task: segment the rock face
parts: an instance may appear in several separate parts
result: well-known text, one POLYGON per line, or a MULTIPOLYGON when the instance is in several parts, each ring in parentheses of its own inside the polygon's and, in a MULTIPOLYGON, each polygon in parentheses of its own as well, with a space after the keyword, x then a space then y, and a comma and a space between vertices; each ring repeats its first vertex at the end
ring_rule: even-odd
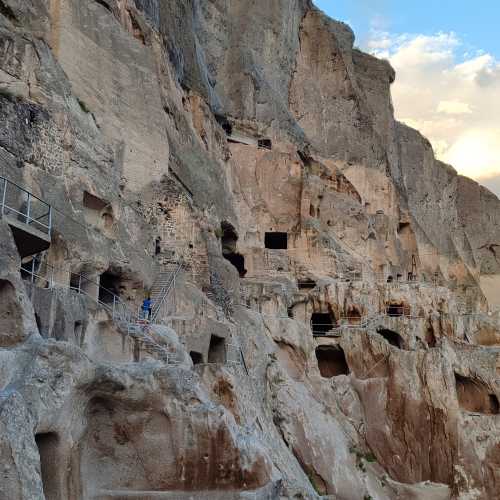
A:
POLYGON ((0 500, 188 499, 500 499, 500 260, 500 202, 493 194, 435 159, 430 144, 418 132, 394 121, 389 87, 396 77, 389 64, 353 48, 354 35, 347 25, 329 19, 308 0, 209 0, 0 0, 0 500), (140 310, 146 296, 152 299, 151 313, 140 310))

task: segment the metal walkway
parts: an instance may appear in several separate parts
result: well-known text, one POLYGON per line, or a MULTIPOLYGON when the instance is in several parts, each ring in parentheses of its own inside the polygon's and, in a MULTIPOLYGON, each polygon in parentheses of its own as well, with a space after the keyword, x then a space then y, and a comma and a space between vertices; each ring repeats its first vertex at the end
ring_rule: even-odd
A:
POLYGON ((39 253, 49 248, 51 242, 52 220, 52 207, 44 201, 18 185, 0 176, 0 218, 4 218, 11 228, 17 248, 22 258, 39 253))
POLYGON ((163 305, 168 304, 170 296, 175 286, 175 279, 183 267, 182 263, 178 264, 166 287, 160 292, 157 300, 154 304, 155 315, 148 321, 144 320, 140 314, 132 311, 128 305, 112 291, 103 287, 98 283, 81 274, 72 273, 69 285, 55 281, 55 268, 47 264, 36 256, 27 264, 22 264, 20 270, 22 277, 37 287, 49 290, 59 288, 70 290, 85 296, 94 302, 101 308, 107 311, 111 318, 121 330, 143 344, 146 350, 155 352, 162 360, 169 364, 176 364, 175 354, 169 346, 161 345, 151 337, 150 327, 156 325, 167 325, 168 317, 164 315, 163 305), (92 294, 87 290, 93 290, 92 294))

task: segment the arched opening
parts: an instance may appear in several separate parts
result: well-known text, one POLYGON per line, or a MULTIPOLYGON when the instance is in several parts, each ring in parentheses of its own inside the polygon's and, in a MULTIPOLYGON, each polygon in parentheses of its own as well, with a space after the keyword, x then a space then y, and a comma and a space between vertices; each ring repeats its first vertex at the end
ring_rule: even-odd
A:
POLYGON ((155 240, 155 256, 159 255, 161 252, 161 237, 157 237, 155 240))
POLYGON ((499 401, 496 395, 490 392, 488 388, 485 384, 478 380, 462 376, 456 373, 455 374, 456 390, 458 402, 461 409, 469 412, 480 413, 487 415, 496 415, 500 413, 500 406, 499 401))
POLYGON ((222 255, 227 260, 238 270, 240 277, 244 277, 247 273, 245 266, 245 260, 244 256, 237 252, 237 248, 238 234, 232 225, 227 222, 221 222, 221 229, 222 233, 221 240, 222 255))
POLYGON ((212 335, 210 341, 208 355, 208 363, 225 363, 226 357, 225 346, 225 342, 224 338, 219 337, 215 335, 212 335))
POLYGON ((322 377, 326 378, 330 378, 341 375, 348 375, 350 372, 343 349, 339 346, 320 346, 316 348, 316 357, 318 362, 318 366, 322 377))
POLYGON ((347 313, 347 317, 349 324, 354 325, 358 325, 361 323, 362 315, 359 309, 355 306, 352 306, 348 308, 347 313))
POLYGON ((388 329, 378 329, 377 332, 380 335, 391 345, 400 349, 403 349, 404 345, 404 341, 402 337, 396 332, 392 331, 388 329))
POLYGON ((114 222, 114 218, 112 209, 110 205, 108 205, 103 211, 101 215, 102 222, 104 230, 111 230, 113 227, 114 222))
POLYGON ((194 351, 190 351, 189 354, 194 365, 195 365, 203 363, 203 357, 201 353, 194 351))
POLYGON ((41 472, 44 496, 48 500, 63 500, 62 484, 60 482, 60 475, 64 470, 63 464, 61 464, 60 449, 60 442, 56 433, 44 433, 35 435, 35 441, 39 452, 41 472))
POLYGON ((334 329, 336 325, 336 321, 334 315, 331 313, 320 313, 316 312, 311 315, 311 328, 314 336, 319 336, 326 335, 334 329))
POLYGON ((221 224, 221 229, 222 233, 221 240, 222 252, 223 254, 230 253, 235 253, 236 249, 237 242, 239 238, 237 233, 234 227, 230 223, 223 221, 221 224))

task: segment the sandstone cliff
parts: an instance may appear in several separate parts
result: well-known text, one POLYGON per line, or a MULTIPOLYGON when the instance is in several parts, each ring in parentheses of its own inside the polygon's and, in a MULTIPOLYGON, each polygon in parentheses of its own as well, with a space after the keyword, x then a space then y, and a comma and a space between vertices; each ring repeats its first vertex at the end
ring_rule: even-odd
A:
POLYGON ((328 18, 307 0, 0 0, 0 500, 21 500, 201 498, 212 499, 500 499, 500 260, 500 202, 492 193, 436 160, 428 140, 394 119, 390 90, 396 76, 389 64, 353 48, 354 35, 348 26, 328 18), (149 321, 140 310, 142 300, 150 294, 154 304, 149 321))

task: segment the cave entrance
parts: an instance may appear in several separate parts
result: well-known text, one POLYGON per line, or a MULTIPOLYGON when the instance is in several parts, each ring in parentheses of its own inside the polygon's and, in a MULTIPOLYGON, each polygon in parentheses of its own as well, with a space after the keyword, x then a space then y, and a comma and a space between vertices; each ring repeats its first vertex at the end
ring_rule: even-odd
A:
POLYGON ((63 495, 60 477, 64 470, 61 460, 60 453, 60 441, 56 433, 43 433, 35 435, 35 441, 39 452, 41 473, 44 495, 47 500, 64 500, 63 495))
POLYGON ((99 296, 98 294, 99 301, 105 304, 113 304, 115 297, 119 295, 120 292, 121 278, 118 274, 113 273, 108 270, 100 275, 99 286, 99 296))
POLYGON ((427 327, 425 336, 425 340, 429 348, 430 347, 431 348, 436 346, 436 338, 434 333, 434 329, 431 323, 427 327))
POLYGON ((237 242, 239 238, 237 233, 234 227, 230 223, 223 221, 221 224, 221 228, 222 234, 221 239, 222 253, 225 254, 231 253, 235 253, 236 251, 237 242))
POLYGON ((216 120, 221 127, 223 129, 227 136, 231 136, 233 131, 233 129, 232 125, 226 117, 222 115, 216 114, 215 117, 216 120))
POLYGON ((269 249, 278 250, 288 250, 288 233, 284 232, 265 232, 265 248, 269 249))
POLYGON ((237 252, 237 247, 238 235, 234 227, 229 223, 225 221, 221 223, 221 229, 222 233, 221 240, 222 255, 227 260, 237 269, 240 277, 244 277, 247 273, 245 266, 245 260, 244 256, 237 252))
POLYGON ((400 349, 403 349, 404 345, 404 343, 403 339, 398 333, 388 329, 378 329, 377 332, 380 335, 391 345, 400 349))
POLYGON ((155 256, 158 256, 161 252, 162 249, 161 244, 161 237, 157 237, 155 240, 155 256))
POLYGON ((314 280, 310 279, 306 279, 298 281, 298 286, 299 290, 311 290, 315 288, 316 288, 316 283, 314 280))
POLYGON ((386 310, 386 314, 391 317, 397 317, 408 316, 410 315, 410 311, 409 307, 402 303, 391 303, 387 305, 386 310))
POLYGON ((217 363, 221 364, 225 363, 226 357, 225 342, 224 338, 219 337, 215 335, 212 335, 210 341, 208 355, 208 363, 217 363))
POLYGON ((238 253, 232 253, 228 254, 223 255, 225 259, 229 261, 238 271, 240 277, 243 278, 247 273, 247 271, 245 267, 245 261, 244 256, 238 253))
POLYGON ((487 386, 483 383, 481 381, 459 375, 460 374, 455 373, 455 377, 457 397, 460 408, 466 411, 488 415, 496 415, 500 413, 500 405, 497 396, 489 391, 487 386))
POLYGON ((202 364, 203 362, 203 358, 201 353, 194 351, 190 351, 189 354, 194 365, 202 364))
POLYGON ((272 150, 272 140, 263 138, 264 139, 258 139, 258 147, 262 149, 272 150))
POLYGON ((316 356, 320 373, 323 378, 330 378, 341 375, 348 375, 350 372, 343 349, 339 346, 320 346, 316 348, 316 356))
POLYGON ((347 315, 347 319, 350 325, 357 325, 361 324, 362 320, 362 316, 360 310, 355 306, 351 306, 353 307, 348 308, 347 315))
POLYGON ((335 317, 330 313, 313 313, 311 317, 311 328, 314 336, 319 336, 326 335, 334 329, 336 325, 335 317))

